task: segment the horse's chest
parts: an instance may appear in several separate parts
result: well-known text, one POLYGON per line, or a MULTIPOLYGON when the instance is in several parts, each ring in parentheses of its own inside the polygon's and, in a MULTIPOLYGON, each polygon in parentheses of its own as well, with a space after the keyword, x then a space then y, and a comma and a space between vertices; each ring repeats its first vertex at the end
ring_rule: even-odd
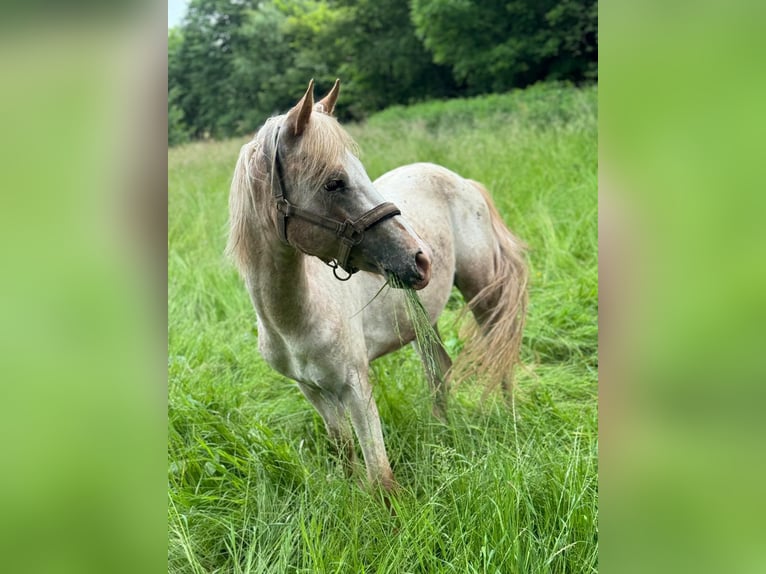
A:
POLYGON ((273 369, 286 376, 292 376, 292 363, 289 351, 282 341, 277 340, 273 337, 259 333, 259 351, 264 359, 273 369))
POLYGON ((338 371, 339 365, 332 359, 338 356, 338 339, 325 329, 314 329, 295 334, 287 334, 265 329, 259 331, 259 351, 268 364, 281 374, 299 381, 316 381, 330 379, 339 375, 338 371))
POLYGON ((259 350, 263 358, 270 366, 281 374, 290 377, 295 378, 297 368, 299 361, 296 360, 297 349, 278 333, 268 331, 261 328, 259 331, 259 350))

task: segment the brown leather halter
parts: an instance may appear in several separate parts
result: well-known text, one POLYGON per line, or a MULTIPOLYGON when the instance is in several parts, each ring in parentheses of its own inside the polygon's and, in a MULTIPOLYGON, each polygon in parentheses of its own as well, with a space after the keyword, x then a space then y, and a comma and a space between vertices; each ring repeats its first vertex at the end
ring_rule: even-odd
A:
POLYGON ((279 141, 280 125, 275 131, 271 175, 271 188, 277 212, 277 225, 280 238, 285 244, 290 245, 287 235, 287 223, 288 217, 299 218, 313 224, 335 232, 340 244, 337 256, 325 263, 333 269, 334 276, 339 280, 344 281, 348 280, 358 269, 349 266, 348 261, 352 248, 362 242, 366 231, 387 218, 402 214, 394 203, 386 202, 377 205, 354 220, 347 219, 342 221, 316 214, 296 206, 289 202, 285 195, 285 190, 282 165, 279 156, 279 141), (341 268, 349 274, 345 277, 338 276, 338 268, 341 268))

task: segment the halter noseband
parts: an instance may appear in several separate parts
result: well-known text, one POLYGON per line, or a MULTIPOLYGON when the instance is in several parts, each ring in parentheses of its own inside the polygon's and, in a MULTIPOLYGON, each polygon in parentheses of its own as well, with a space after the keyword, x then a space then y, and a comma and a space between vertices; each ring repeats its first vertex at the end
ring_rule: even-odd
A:
POLYGON ((271 176, 271 188, 277 212, 277 224, 279 237, 284 244, 291 245, 287 237, 287 217, 299 218, 313 224, 335 232, 340 244, 337 256, 326 264, 331 267, 336 278, 342 281, 348 280, 358 269, 349 266, 348 261, 352 248, 363 240, 365 231, 386 219, 402 213, 393 203, 385 202, 374 207, 354 220, 347 219, 342 221, 316 214, 291 204, 285 197, 282 166, 278 150, 280 126, 275 129, 271 176), (338 268, 341 268, 349 274, 345 277, 338 276, 338 268))

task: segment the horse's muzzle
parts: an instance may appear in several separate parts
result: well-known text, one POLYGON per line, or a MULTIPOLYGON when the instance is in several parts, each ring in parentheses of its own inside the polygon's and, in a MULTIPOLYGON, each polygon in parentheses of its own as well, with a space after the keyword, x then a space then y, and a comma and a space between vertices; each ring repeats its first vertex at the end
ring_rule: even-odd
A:
POLYGON ((431 278, 431 257, 426 251, 420 250, 408 261, 404 262, 400 261, 398 272, 391 269, 384 269, 383 272, 385 276, 392 280, 391 285, 396 288, 411 288, 415 290, 419 290, 425 288, 428 284, 431 278))

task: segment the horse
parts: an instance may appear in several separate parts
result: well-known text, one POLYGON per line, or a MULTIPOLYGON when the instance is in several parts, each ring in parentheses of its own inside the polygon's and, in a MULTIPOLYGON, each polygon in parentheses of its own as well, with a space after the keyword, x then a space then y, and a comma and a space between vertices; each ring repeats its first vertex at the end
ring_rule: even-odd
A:
POLYGON ((312 79, 303 97, 287 113, 270 118, 241 149, 234 172, 229 199, 229 236, 226 250, 238 268, 256 312, 259 353, 273 369, 296 382, 301 392, 318 411, 348 476, 352 476, 356 458, 352 426, 362 451, 369 483, 389 492, 398 487, 389 462, 369 376, 370 362, 412 342, 421 357, 434 401, 433 414, 444 418, 453 364, 438 336, 415 338, 416 327, 406 313, 405 289, 415 290, 434 330, 454 286, 463 294, 478 329, 463 352, 471 369, 507 389, 517 362, 527 307, 527 273, 524 244, 507 229, 484 186, 435 164, 419 163, 396 168, 372 182, 359 159, 357 146, 333 115, 340 88, 339 79, 325 97, 314 104, 312 79), (395 287, 378 296, 387 284, 395 287))

